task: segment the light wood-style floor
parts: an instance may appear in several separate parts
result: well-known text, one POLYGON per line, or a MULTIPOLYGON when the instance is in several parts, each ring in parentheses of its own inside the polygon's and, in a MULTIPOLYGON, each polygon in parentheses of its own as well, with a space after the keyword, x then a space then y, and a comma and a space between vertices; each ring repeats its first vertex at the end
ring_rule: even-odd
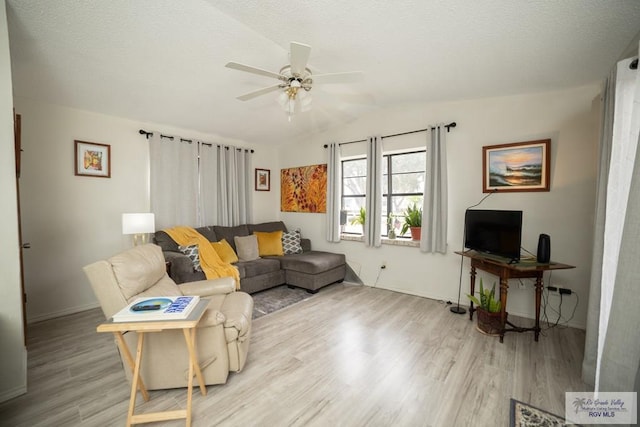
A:
MULTIPOLYGON (((446 305, 433 300, 372 288, 348 284, 337 284, 321 290, 316 296, 280 311, 255 320, 249 359, 243 372, 231 375, 226 385, 208 386, 208 395, 204 397, 194 390, 193 426, 508 426, 510 398, 518 399, 559 415, 564 415, 564 391, 589 391, 579 378, 584 341, 584 331, 568 328, 547 330, 536 344, 531 333, 507 334, 502 345, 498 339, 481 335, 467 317, 451 313, 446 305)), ((0 405, 0 426, 121 426, 125 424, 129 391, 112 336, 95 332, 96 325, 104 320, 100 310, 96 309, 29 326, 28 346, 28 394, 0 405)), ((151 401, 139 409, 149 411, 184 408, 186 399, 185 389, 151 392, 151 401)), ((174 421, 155 425, 181 426, 185 421, 174 421)))

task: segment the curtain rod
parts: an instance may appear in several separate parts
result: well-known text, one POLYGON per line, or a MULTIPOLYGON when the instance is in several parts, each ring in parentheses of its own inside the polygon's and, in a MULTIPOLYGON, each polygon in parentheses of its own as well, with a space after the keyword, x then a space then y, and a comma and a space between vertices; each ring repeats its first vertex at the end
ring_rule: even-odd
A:
MULTIPOLYGON (((417 130, 400 133, 382 136, 382 139, 393 137, 401 136, 410 134, 422 132, 434 129, 434 127, 428 127, 428 128, 417 130)), ((360 140, 344 142, 337 144, 340 146, 354 143, 365 142, 368 140, 364 139, 360 140)), ((444 126, 447 130, 447 132, 450 132, 450 128, 454 128, 457 126, 457 122, 452 122, 444 126)), ((326 144, 322 147, 328 148, 328 144, 326 144)))
MULTIPOLYGON (((145 135, 146 140, 153 136, 153 132, 149 132, 142 129, 140 129, 138 134, 145 135)), ((173 141, 175 137, 161 134, 160 133, 160 137, 169 139, 173 141)), ((191 143, 194 141, 190 139, 179 138, 181 142, 186 142, 191 143)), ((206 146, 213 147, 214 145, 215 144, 210 143, 200 142, 201 144, 206 146)), ((247 153, 248 152, 254 153, 255 151, 252 149, 244 149, 247 153)), ((241 148, 235 148, 239 151, 240 151, 244 150, 241 148)), ((229 147, 230 146, 224 146, 228 151, 229 147)), ((218 147, 223 147, 220 145, 216 145, 218 147)))

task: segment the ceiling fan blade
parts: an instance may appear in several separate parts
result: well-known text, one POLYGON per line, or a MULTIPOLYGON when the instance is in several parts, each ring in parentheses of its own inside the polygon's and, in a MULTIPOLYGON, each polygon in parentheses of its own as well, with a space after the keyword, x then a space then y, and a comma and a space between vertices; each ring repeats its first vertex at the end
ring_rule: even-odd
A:
POLYGON ((268 77, 272 77, 281 80, 284 78, 280 74, 266 70, 234 62, 230 62, 225 65, 228 69, 229 68, 250 73, 255 74, 262 75, 268 77))
POLYGON ((290 42, 290 60, 291 70, 292 74, 302 74, 307 66, 308 59, 310 54, 311 46, 304 44, 296 42, 290 42))
POLYGON ((363 81, 364 75, 360 70, 355 72, 342 72, 338 73, 318 74, 312 76, 313 82, 322 84, 329 83, 351 83, 363 81))
POLYGON ((246 101, 265 94, 281 89, 281 85, 277 84, 269 87, 264 88, 254 91, 248 93, 237 97, 237 99, 242 101, 246 101))

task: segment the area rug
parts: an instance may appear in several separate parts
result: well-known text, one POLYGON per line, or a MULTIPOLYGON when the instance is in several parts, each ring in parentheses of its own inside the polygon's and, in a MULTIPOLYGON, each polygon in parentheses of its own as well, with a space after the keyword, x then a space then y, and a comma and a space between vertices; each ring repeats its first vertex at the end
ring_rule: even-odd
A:
POLYGON ((253 317, 255 319, 282 309, 296 303, 314 296, 314 295, 301 288, 290 288, 286 285, 279 286, 252 294, 254 302, 253 317))
POLYGON ((567 425, 564 418, 550 413, 520 401, 514 399, 510 399, 510 427, 561 427, 567 425))

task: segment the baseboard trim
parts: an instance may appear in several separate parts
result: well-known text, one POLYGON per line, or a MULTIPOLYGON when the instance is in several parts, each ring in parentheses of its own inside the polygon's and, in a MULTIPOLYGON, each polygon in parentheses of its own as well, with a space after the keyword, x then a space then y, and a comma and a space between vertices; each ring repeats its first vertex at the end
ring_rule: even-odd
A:
POLYGON ((27 324, 31 324, 64 316, 77 313, 88 310, 100 307, 99 303, 95 302, 95 303, 88 304, 80 306, 76 306, 63 309, 55 312, 45 313, 33 316, 28 316, 27 324))
POLYGON ((8 401, 19 396, 27 393, 27 390, 26 385, 22 385, 13 389, 4 391, 5 392, 0 393, 0 403, 8 401))
POLYGON ((0 390, 0 403, 10 400, 19 396, 27 393, 27 382, 27 352, 26 347, 23 347, 23 357, 21 365, 21 369, 23 374, 23 383, 17 386, 7 390, 0 390))

